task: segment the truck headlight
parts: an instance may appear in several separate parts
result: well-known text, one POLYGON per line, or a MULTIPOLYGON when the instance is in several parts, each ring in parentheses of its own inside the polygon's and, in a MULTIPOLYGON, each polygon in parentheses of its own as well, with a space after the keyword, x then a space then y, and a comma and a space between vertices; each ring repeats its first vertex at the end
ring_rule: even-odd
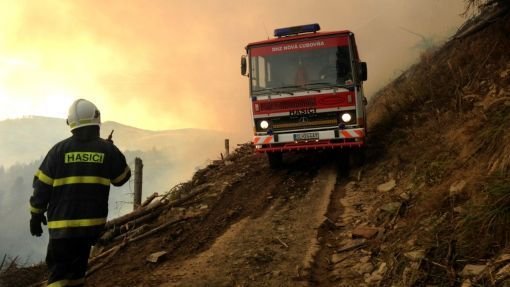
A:
POLYGON ((349 113, 346 113, 342 114, 341 118, 343 122, 347 123, 351 121, 352 117, 349 113))
POLYGON ((266 129, 270 126, 269 125, 268 121, 264 120, 260 122, 260 126, 262 129, 266 129))

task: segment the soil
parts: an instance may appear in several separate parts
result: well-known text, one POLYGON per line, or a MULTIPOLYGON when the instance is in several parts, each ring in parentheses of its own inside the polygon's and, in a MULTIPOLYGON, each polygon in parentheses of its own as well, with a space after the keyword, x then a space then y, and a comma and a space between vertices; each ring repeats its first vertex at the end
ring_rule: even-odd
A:
MULTIPOLYGON (((317 245, 317 233, 327 211, 330 195, 336 181, 337 169, 326 153, 287 155, 286 166, 279 170, 271 170, 264 156, 255 154, 249 144, 236 153, 237 159, 211 166, 194 180, 211 184, 210 194, 216 193, 214 186, 229 186, 206 204, 201 200, 199 206, 209 206, 203 217, 193 220, 143 242, 131 245, 122 251, 103 269, 92 275, 88 280, 89 286, 293 286, 306 285, 310 276, 310 267, 317 245), (169 255, 166 261, 156 264, 146 262, 146 255, 159 251, 167 251, 169 255)), ((192 205, 185 209, 194 209, 192 205)))

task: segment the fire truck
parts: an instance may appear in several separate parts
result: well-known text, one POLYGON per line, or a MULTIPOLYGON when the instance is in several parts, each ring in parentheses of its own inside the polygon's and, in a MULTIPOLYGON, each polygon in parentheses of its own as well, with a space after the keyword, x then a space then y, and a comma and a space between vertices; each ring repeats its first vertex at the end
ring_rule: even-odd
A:
POLYGON ((340 149, 347 150, 349 154, 359 154, 365 147, 367 138, 366 121, 366 99, 363 92, 363 83, 367 78, 367 66, 365 62, 360 61, 355 40, 354 34, 349 30, 326 32, 320 32, 319 23, 276 29, 274 33, 275 38, 251 43, 246 46, 246 55, 241 56, 241 74, 249 77, 250 94, 254 128, 253 142, 256 152, 267 153, 270 166, 274 168, 282 165, 282 153, 292 151, 328 149, 340 149))

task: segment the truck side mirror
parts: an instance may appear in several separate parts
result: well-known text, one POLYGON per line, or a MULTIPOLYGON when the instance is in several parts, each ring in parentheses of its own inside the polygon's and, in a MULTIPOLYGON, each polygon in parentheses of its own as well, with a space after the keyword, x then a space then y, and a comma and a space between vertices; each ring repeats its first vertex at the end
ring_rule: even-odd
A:
POLYGON ((360 77, 361 81, 366 81, 367 79, 367 73, 368 75, 367 68, 367 63, 365 62, 361 62, 360 65, 360 77))
POLYGON ((242 56, 241 57, 241 74, 246 76, 247 72, 247 63, 246 56, 244 55, 242 56))

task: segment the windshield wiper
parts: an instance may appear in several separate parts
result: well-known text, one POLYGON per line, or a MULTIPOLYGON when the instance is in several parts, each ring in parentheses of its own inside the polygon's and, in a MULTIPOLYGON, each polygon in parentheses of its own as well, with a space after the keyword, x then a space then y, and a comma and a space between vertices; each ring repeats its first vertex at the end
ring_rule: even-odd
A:
POLYGON ((300 90, 303 89, 309 91, 315 91, 320 93, 321 89, 328 88, 344 88, 348 89, 351 88, 347 85, 340 84, 336 83, 324 82, 318 82, 314 83, 308 83, 304 85, 297 85, 285 86, 277 88, 278 89, 295 89, 294 91, 300 90))
POLYGON ((315 83, 310 83, 305 86, 320 86, 316 88, 322 89, 327 88, 339 88, 352 89, 352 86, 350 85, 340 84, 336 83, 324 82, 317 82, 315 83))
POLYGON ((293 93, 289 91, 281 90, 283 88, 288 88, 286 87, 279 87, 277 88, 267 88, 261 89, 254 91, 253 90, 253 94, 257 94, 267 92, 283 93, 291 95, 293 95, 293 93))
POLYGON ((295 92, 303 89, 309 91, 314 91, 319 92, 323 89, 328 88, 341 88, 352 89, 352 86, 342 84, 326 82, 317 82, 313 83, 309 83, 304 85, 293 85, 278 87, 261 89, 251 92, 256 95, 267 93, 277 93, 293 95, 295 94, 292 92, 295 92))

